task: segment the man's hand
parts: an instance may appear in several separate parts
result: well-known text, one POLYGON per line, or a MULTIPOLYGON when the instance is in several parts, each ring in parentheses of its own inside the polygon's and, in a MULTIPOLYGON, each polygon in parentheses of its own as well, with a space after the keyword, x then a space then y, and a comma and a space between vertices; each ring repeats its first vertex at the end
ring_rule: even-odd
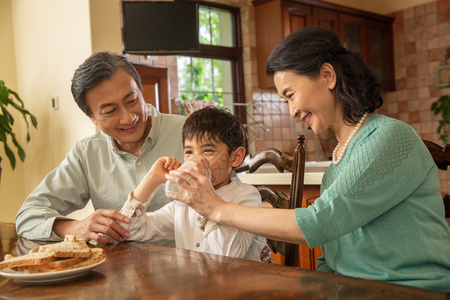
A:
POLYGON ((74 235, 79 239, 83 239, 86 241, 94 240, 100 243, 107 244, 113 243, 113 239, 122 243, 124 239, 130 237, 129 232, 116 222, 117 221, 128 223, 129 219, 117 211, 113 210, 99 209, 86 218, 80 221, 73 220, 59 219, 55 220, 53 227, 53 231, 60 237, 64 239, 66 234, 70 234, 74 235))

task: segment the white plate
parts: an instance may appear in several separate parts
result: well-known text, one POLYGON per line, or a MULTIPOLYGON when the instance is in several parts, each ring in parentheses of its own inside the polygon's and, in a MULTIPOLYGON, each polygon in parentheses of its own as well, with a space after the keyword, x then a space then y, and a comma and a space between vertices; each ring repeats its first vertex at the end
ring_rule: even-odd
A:
POLYGON ((95 264, 83 267, 72 269, 52 272, 42 273, 24 273, 21 271, 17 271, 9 269, 0 270, 0 275, 5 277, 10 278, 19 283, 32 284, 44 284, 55 283, 72 280, 88 275, 93 269, 103 263, 106 259, 106 258, 101 261, 95 264))

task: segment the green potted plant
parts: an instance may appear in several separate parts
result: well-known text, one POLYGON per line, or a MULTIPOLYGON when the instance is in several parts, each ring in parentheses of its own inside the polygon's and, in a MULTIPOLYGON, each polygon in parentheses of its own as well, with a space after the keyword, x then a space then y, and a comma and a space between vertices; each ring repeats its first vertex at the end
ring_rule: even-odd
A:
MULTIPOLYGON (((439 125, 436 132, 440 135, 438 139, 447 144, 448 136, 448 126, 450 123, 450 95, 443 95, 431 104, 431 109, 435 115, 441 113, 442 118, 439 121, 439 125)), ((450 86, 450 82, 445 79, 441 83, 440 80, 439 69, 443 68, 448 69, 447 65, 436 70, 436 85, 441 87, 446 86, 450 86)), ((450 46, 446 50, 445 61, 447 64, 450 59, 450 46)))
POLYGON ((433 102, 431 106, 431 109, 434 113, 436 115, 440 113, 442 114, 442 118, 439 121, 439 125, 437 129, 437 133, 439 133, 439 139, 445 143, 443 144, 447 144, 448 137, 447 126, 450 125, 450 96, 448 95, 443 95, 433 102))
POLYGON ((34 115, 24 108, 24 104, 18 94, 7 87, 5 85, 4 81, 0 80, 0 105, 1 109, 0 120, 0 142, 4 144, 5 153, 9 160, 13 170, 16 165, 16 159, 15 154, 8 144, 8 134, 11 138, 13 143, 17 149, 17 153, 21 161, 23 162, 25 158, 25 152, 17 140, 12 127, 14 123, 14 119, 11 113, 12 109, 19 111, 22 115, 27 126, 27 143, 30 139, 29 128, 29 119, 34 127, 37 128, 37 121, 34 115))

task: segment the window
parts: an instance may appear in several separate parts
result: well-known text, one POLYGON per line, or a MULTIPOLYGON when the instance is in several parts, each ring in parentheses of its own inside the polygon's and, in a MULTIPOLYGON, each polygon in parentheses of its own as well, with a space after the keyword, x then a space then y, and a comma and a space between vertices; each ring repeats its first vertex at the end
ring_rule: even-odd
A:
POLYGON ((240 18, 239 9, 220 5, 208 6, 201 4, 199 7, 199 31, 200 53, 190 56, 178 56, 177 59, 179 94, 180 99, 191 100, 216 101, 219 107, 229 108, 233 112, 245 122, 245 113, 240 103, 245 103, 243 88, 243 83, 242 50, 240 46, 240 26, 239 22, 240 18))
POLYGON ((191 100, 216 101, 219 107, 228 107, 233 104, 233 99, 231 62, 226 60, 180 56, 179 56, 177 60, 180 94, 180 99, 191 100))

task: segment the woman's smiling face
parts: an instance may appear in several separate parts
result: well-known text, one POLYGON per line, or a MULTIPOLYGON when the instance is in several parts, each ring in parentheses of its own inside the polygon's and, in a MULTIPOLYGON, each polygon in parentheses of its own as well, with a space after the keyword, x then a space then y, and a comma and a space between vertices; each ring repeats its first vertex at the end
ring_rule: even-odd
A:
POLYGON ((314 133, 319 134, 332 127, 336 120, 342 120, 341 114, 341 111, 336 100, 333 90, 335 83, 333 79, 334 71, 330 65, 324 64, 325 68, 322 67, 319 75, 316 79, 312 79, 304 75, 300 75, 292 71, 277 71, 274 75, 274 82, 279 95, 288 102, 291 117, 299 119, 312 129, 314 133))

